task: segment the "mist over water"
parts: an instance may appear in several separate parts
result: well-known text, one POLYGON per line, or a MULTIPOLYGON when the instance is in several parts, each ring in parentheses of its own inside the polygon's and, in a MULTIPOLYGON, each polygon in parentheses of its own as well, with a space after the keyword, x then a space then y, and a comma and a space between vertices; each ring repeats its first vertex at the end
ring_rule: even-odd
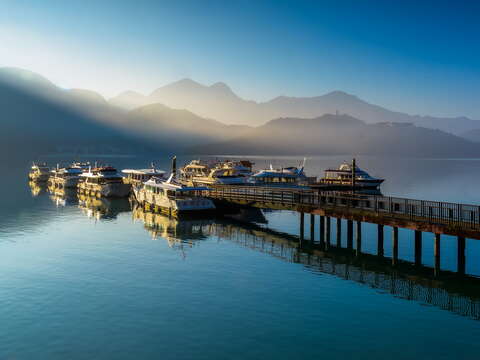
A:
MULTIPOLYGON (((147 358, 183 359, 200 358, 256 359, 267 354, 269 358, 286 359, 309 356, 406 359, 419 356, 449 360, 461 352, 465 358, 475 358, 480 349, 476 340, 480 335, 480 324, 474 315, 480 297, 468 285, 435 284, 421 278, 426 274, 420 273, 415 277, 395 275, 396 290, 387 287, 391 284, 389 269, 369 257, 358 264, 343 253, 329 258, 308 249, 297 252, 295 238, 299 232, 299 215, 291 212, 263 211, 267 224, 251 224, 225 219, 176 220, 131 209, 128 200, 84 205, 74 197, 67 199, 38 190, 29 188, 26 178, 27 164, 18 164, 1 178, 0 263, 0 319, 0 357, 22 359, 147 358), (427 284, 431 284, 435 295, 429 303, 427 284), (345 264, 350 264, 348 280, 344 280, 345 264), (414 288, 413 297, 401 289, 414 288), (376 285, 375 276, 386 279, 376 285)), ((480 160, 395 160, 361 156, 356 162, 372 174, 387 178, 381 191, 389 195, 480 204, 474 180, 480 175, 480 160)), ((153 158, 98 158, 100 162, 114 165, 120 168, 147 167, 153 159, 157 167, 169 170, 169 155, 158 155, 153 158)), ((309 176, 320 175, 325 168, 337 166, 346 157, 317 157, 307 159, 306 171, 309 176)), ((454 238, 442 236, 442 270, 456 270, 456 243, 454 238)), ((480 246, 476 240, 467 240, 467 273, 480 276, 480 246)), ((299 157, 250 157, 257 167, 298 165, 303 159, 299 157)), ((413 261, 413 232, 400 229, 400 259, 413 261)), ((363 252, 374 255, 376 250, 376 227, 364 223, 363 252)), ((423 264, 432 267, 433 247, 431 234, 423 234, 423 264)), ((385 230, 385 257, 391 256, 390 229, 385 230)), ((180 166, 193 158, 184 156, 177 160, 180 166)), ((52 165, 65 159, 46 158, 52 165)))

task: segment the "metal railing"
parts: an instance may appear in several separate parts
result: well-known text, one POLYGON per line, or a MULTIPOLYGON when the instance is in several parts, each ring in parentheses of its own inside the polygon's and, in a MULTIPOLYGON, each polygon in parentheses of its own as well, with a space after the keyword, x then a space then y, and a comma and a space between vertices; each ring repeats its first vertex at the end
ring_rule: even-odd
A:
POLYGON ((206 195, 213 198, 246 202, 259 202, 277 204, 285 206, 296 206, 303 205, 321 208, 335 208, 356 209, 390 217, 453 225, 470 230, 480 230, 480 206, 474 205, 413 199, 362 194, 347 192, 325 191, 316 191, 309 189, 296 189, 265 187, 243 186, 218 186, 213 189, 209 190, 206 195))

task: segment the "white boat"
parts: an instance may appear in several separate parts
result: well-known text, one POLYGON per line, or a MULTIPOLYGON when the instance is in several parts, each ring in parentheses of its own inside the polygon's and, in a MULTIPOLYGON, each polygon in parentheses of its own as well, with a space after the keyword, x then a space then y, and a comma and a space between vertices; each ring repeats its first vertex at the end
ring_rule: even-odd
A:
POLYGON ((50 176, 50 169, 45 163, 41 164, 39 164, 33 163, 31 167, 30 171, 28 175, 29 180, 35 182, 47 182, 50 176))
POLYGON ((83 181, 78 185, 79 193, 87 195, 101 197, 125 197, 129 195, 131 188, 131 184, 125 184, 122 177, 114 167, 107 166, 88 170, 88 171, 81 174, 83 181))
POLYGON ((258 186, 283 187, 308 188, 309 179, 306 175, 304 171, 305 159, 303 164, 300 168, 296 167, 288 167, 275 169, 270 164, 270 168, 261 170, 251 176, 249 183, 258 186))
POLYGON ((215 210, 215 205, 211 200, 202 196, 202 192, 209 189, 206 187, 201 187, 189 186, 182 184, 174 179, 174 173, 166 180, 153 177, 147 181, 141 186, 133 188, 134 193, 137 200, 140 204, 146 205, 172 216, 176 216, 185 213, 190 213, 211 212, 215 210))
POLYGON ((138 185, 147 181, 152 177, 161 178, 165 178, 166 171, 155 168, 153 164, 152 164, 151 168, 147 169, 122 169, 122 173, 126 175, 124 182, 134 185, 138 185))
POLYGON ((340 165, 338 169, 329 169, 325 170, 325 176, 320 180, 320 184, 342 187, 347 187, 351 188, 353 186, 360 189, 378 189, 384 181, 384 179, 374 177, 370 175, 365 171, 356 166, 355 161, 351 163, 345 162, 340 165), (355 181, 351 182, 354 176, 355 181))
POLYGON ((181 180, 193 186, 206 185, 243 185, 247 183, 249 178, 252 174, 252 164, 248 161, 227 161, 209 163, 198 160, 194 160, 181 169, 181 180))
POLYGON ((80 175, 82 175, 83 171, 81 168, 75 167, 59 168, 57 165, 57 168, 51 171, 51 176, 50 174, 49 182, 52 187, 59 188, 76 188, 80 181, 82 179, 80 175))

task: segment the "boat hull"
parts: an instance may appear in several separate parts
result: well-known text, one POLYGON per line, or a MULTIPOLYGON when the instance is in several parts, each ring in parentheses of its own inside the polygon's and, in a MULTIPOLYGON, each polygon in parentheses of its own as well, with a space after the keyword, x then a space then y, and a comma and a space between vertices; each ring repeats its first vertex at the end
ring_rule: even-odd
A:
POLYGON ((184 199, 178 199, 170 198, 162 194, 156 194, 142 189, 134 188, 134 194, 137 200, 140 204, 144 204, 150 207, 154 210, 156 209, 161 212, 165 213, 169 215, 189 214, 209 212, 213 212, 217 209, 214 204, 210 199, 199 197, 184 199))
POLYGON ((130 184, 119 183, 103 184, 96 184, 80 183, 78 187, 79 192, 87 195, 100 197, 111 198, 119 198, 126 197, 130 194, 131 188, 130 184))
MULTIPOLYGON (((355 181, 354 189, 378 189, 385 180, 382 179, 361 180, 359 179, 355 181)), ((343 181, 331 179, 322 179, 319 184, 321 186, 326 186, 333 189, 352 189, 352 183, 350 182, 343 181)))

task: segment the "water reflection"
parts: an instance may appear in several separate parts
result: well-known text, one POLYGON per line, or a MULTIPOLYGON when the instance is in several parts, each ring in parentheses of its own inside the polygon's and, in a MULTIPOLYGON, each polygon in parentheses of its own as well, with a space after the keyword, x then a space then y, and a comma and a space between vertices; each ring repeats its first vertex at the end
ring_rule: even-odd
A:
MULTIPOLYGON (((145 211, 139 207, 132 208, 128 199, 108 199, 82 196, 77 197, 76 193, 52 192, 49 197, 58 206, 77 206, 89 217, 100 220, 115 219, 118 214, 132 211, 133 219, 142 223, 152 239, 165 239, 172 249, 180 251, 183 258, 188 250, 200 242, 212 237, 228 241, 288 262, 300 264, 313 273, 332 275, 377 289, 381 293, 424 304, 428 304, 461 315, 480 320, 480 279, 469 276, 461 277, 452 272, 444 271, 434 278, 431 268, 420 266, 401 260, 393 268, 390 259, 368 254, 357 256, 349 249, 330 247, 327 251, 316 244, 303 243, 303 247, 298 241, 298 237, 281 232, 272 230, 258 224, 266 223, 264 213, 257 209, 252 209, 255 213, 245 210, 233 215, 234 219, 222 218, 170 218, 166 216, 145 211)), ((40 198, 45 192, 45 187, 29 185, 33 196, 40 198)), ((50 214, 45 211, 45 218, 50 214)))
POLYGON ((42 183, 31 181, 29 181, 28 184, 30 188, 32 196, 35 197, 42 195, 46 193, 47 187, 46 183, 42 183))
POLYGON ((50 195, 50 198, 57 207, 73 206, 78 204, 78 199, 76 189, 66 188, 60 188, 52 186, 48 186, 48 191, 50 195))
POLYGON ((414 266, 409 262, 401 261, 393 268, 390 260, 370 254, 355 255, 351 250, 332 247, 326 250, 318 245, 307 244, 302 246, 297 237, 260 226, 255 224, 229 220, 224 218, 212 220, 204 219, 175 219, 145 211, 138 207, 133 210, 134 219, 143 221, 145 227, 154 239, 164 238, 171 248, 179 249, 184 253, 185 249, 194 246, 196 242, 211 236, 227 241, 231 241, 241 246, 258 251, 288 262, 301 264, 314 273, 325 273, 366 285, 383 293, 404 299, 434 306, 465 316, 480 320, 480 279, 468 276, 460 277, 456 274, 445 270, 439 276, 434 278, 430 268, 414 266))
POLYGON ((83 213, 89 217, 98 220, 111 220, 116 219, 119 214, 122 213, 131 211, 131 203, 129 199, 123 198, 113 198, 113 199, 93 197, 79 194, 78 197, 78 204, 83 213))

